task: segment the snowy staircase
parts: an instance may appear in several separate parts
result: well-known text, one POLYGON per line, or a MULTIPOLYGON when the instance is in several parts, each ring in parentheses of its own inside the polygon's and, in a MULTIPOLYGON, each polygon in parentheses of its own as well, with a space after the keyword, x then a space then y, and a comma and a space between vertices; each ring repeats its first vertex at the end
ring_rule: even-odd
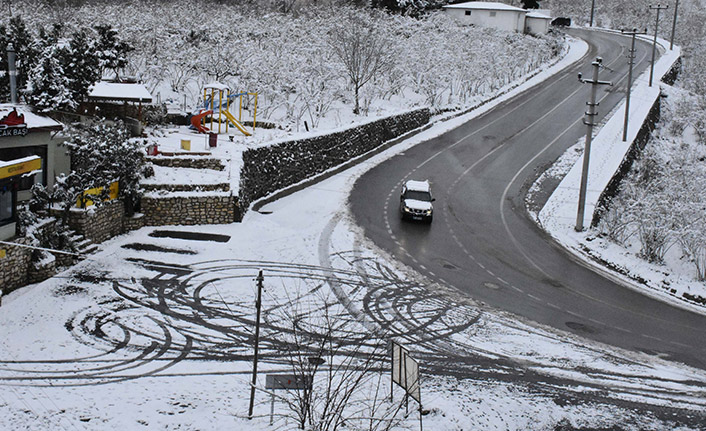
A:
POLYGON ((70 237, 72 241, 76 247, 77 252, 82 255, 90 254, 98 250, 98 246, 92 242, 89 238, 87 238, 83 235, 79 234, 75 234, 70 237))

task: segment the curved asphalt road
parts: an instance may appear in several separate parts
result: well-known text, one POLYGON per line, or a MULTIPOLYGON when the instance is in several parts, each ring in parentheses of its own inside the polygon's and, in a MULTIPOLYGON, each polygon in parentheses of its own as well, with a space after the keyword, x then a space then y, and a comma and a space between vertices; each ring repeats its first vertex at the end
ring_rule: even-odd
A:
MULTIPOLYGON (((618 35, 587 31, 571 30, 590 44, 589 53, 581 60, 543 83, 462 126, 439 137, 409 149, 372 169, 357 181, 350 197, 352 211, 357 222, 377 245, 430 278, 455 287, 475 299, 533 320, 598 341, 635 351, 641 351, 706 370, 706 317, 665 304, 619 285, 576 262, 549 239, 528 216, 524 202, 527 189, 540 172, 586 133, 582 121, 591 86, 577 82, 577 71, 591 77, 591 62, 599 54, 609 69, 602 69, 599 80, 613 80, 614 87, 599 87, 599 121, 625 96, 629 38, 618 35), (432 182, 436 200, 434 222, 431 226, 401 222, 398 211, 400 186, 405 179, 426 179, 432 182)), ((638 41, 635 76, 649 66, 651 45, 638 41)))

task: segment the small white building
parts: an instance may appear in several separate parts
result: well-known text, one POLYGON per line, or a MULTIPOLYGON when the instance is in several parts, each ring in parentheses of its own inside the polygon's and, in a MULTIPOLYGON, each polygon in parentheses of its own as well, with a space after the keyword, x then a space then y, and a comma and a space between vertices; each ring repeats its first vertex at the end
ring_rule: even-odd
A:
POLYGON ((544 11, 535 10, 531 11, 499 2, 492 2, 472 1, 444 6, 442 10, 461 24, 493 28, 506 31, 513 31, 521 33, 528 33, 538 35, 547 33, 551 20, 549 14, 544 11))
POLYGON ((443 7, 445 12, 462 24, 494 28, 507 31, 513 31, 521 33, 525 31, 525 16, 527 11, 524 9, 497 2, 467 2, 463 3, 448 5, 443 7))
POLYGON ((525 33, 536 35, 541 35, 547 33, 550 27, 552 18, 549 16, 537 11, 533 11, 526 14, 525 25, 525 33))

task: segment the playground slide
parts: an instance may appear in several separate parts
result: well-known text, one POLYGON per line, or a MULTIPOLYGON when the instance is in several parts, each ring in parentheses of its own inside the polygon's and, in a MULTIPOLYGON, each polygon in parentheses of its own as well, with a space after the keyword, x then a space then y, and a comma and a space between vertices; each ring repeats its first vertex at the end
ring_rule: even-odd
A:
POLYGON ((246 136, 251 136, 251 133, 247 131, 243 125, 228 111, 221 112, 225 115, 228 120, 229 121, 242 133, 246 136))
POLYGON ((202 125, 201 124, 201 120, 206 116, 212 113, 211 109, 192 116, 191 119, 191 123, 192 127, 196 129, 198 132, 208 134, 206 133, 210 133, 210 130, 202 125))

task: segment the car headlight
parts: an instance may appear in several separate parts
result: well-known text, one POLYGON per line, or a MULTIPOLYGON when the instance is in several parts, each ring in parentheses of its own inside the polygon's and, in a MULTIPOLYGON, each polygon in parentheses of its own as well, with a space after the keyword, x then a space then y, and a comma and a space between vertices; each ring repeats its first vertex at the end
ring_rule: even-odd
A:
POLYGON ((412 212, 412 211, 409 207, 405 206, 403 206, 404 213, 405 212, 412 212))
POLYGON ((426 210, 426 214, 429 215, 433 214, 432 213, 432 209, 428 209, 430 210, 426 210))

